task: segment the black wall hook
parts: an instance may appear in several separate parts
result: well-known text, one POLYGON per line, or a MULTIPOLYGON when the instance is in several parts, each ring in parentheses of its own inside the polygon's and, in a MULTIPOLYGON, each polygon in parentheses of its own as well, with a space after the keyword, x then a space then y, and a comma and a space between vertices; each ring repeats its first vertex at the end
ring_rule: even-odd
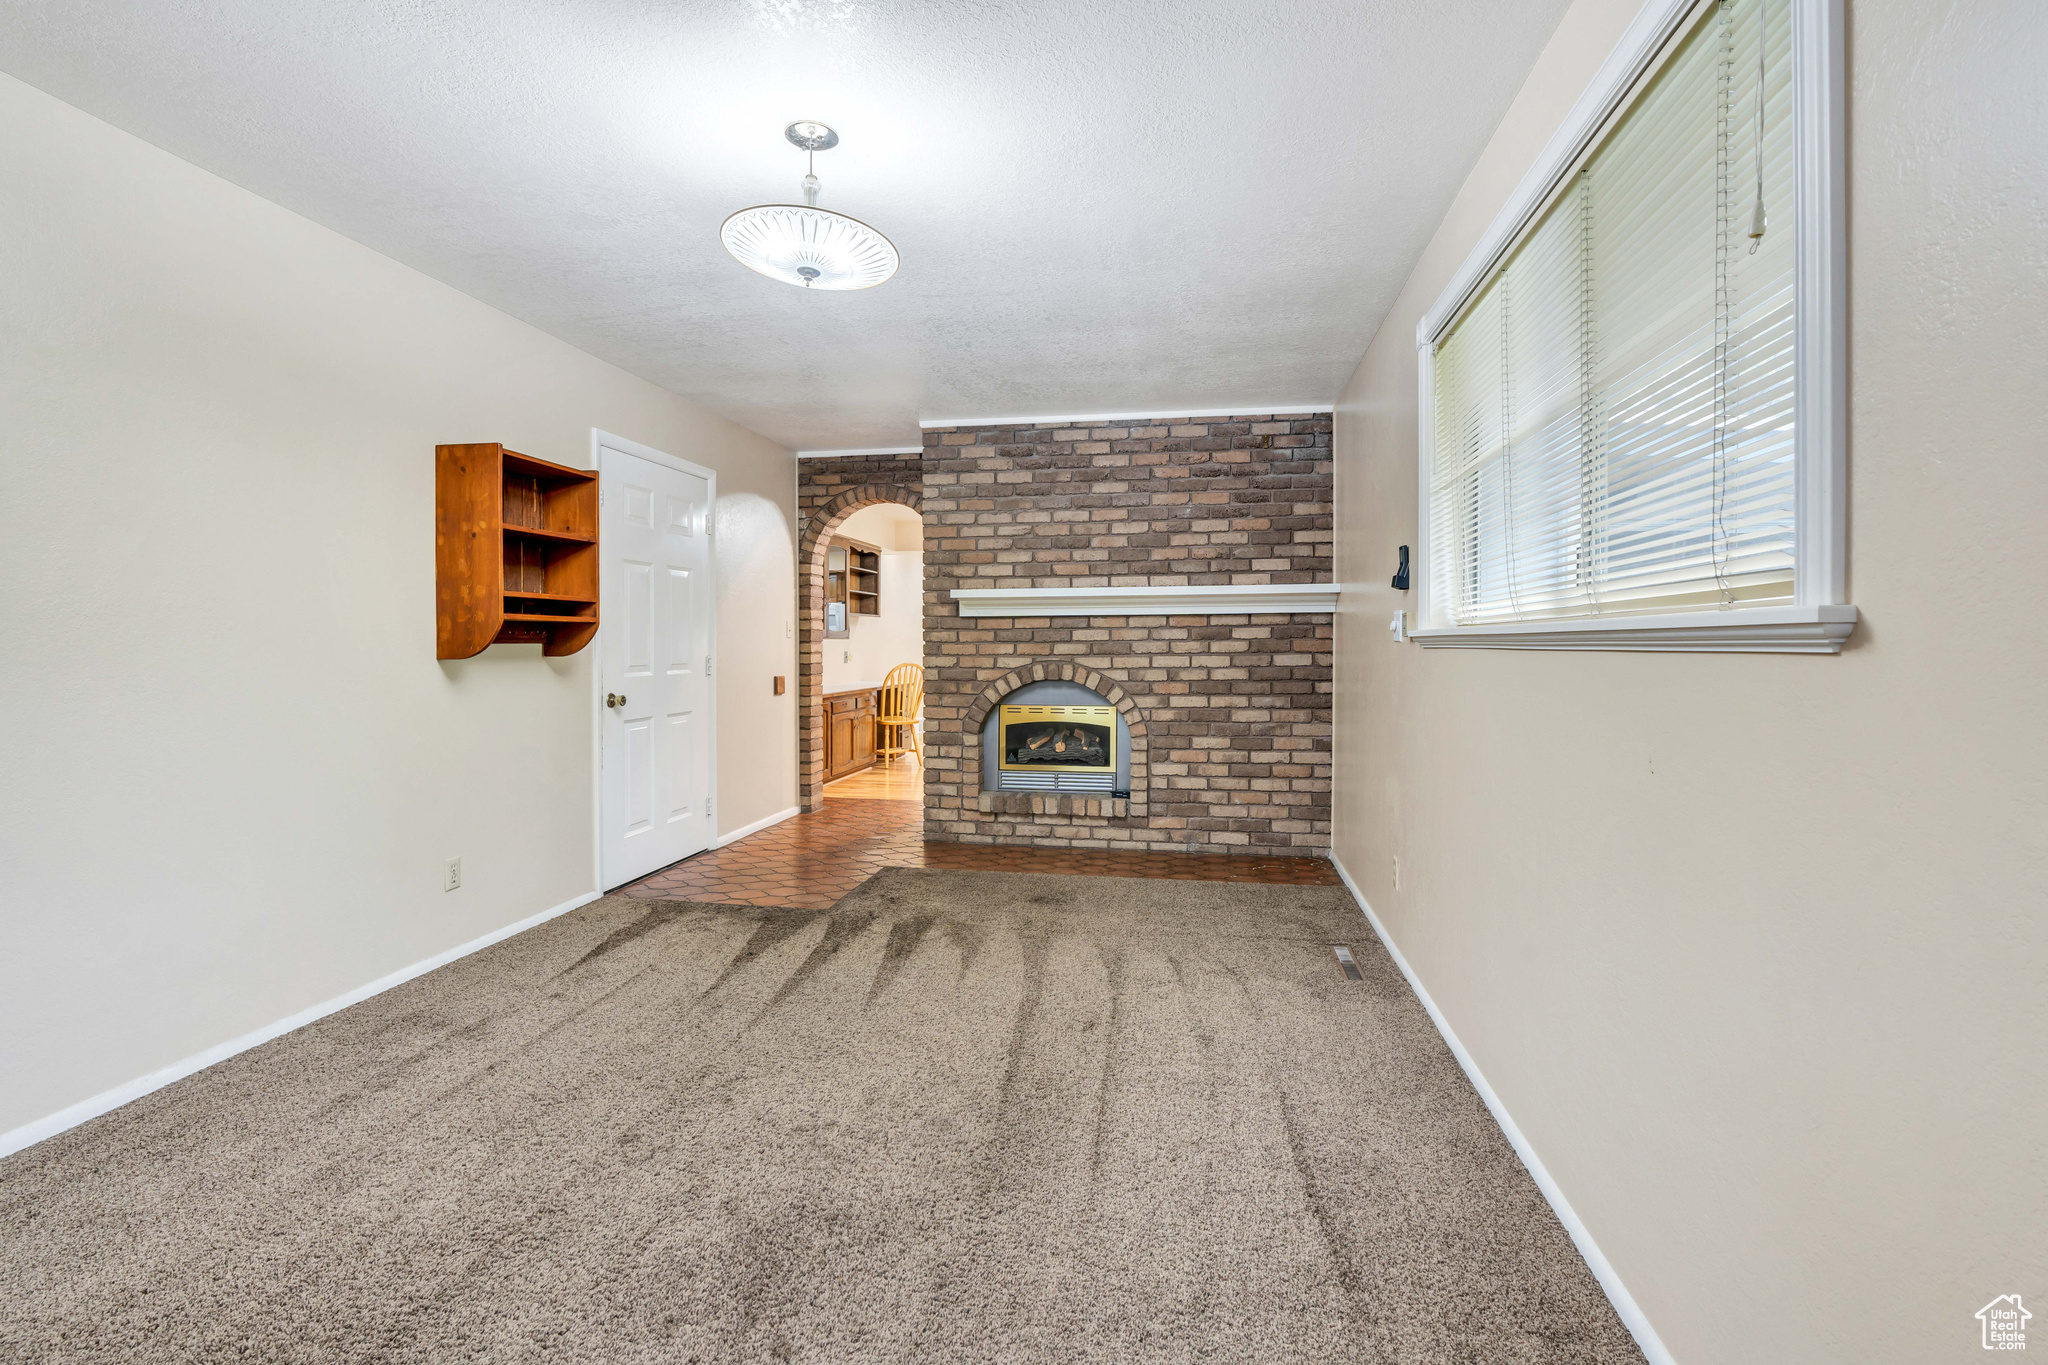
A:
POLYGON ((1397 571, 1390 582, 1394 589, 1405 591, 1410 588, 1409 547, 1404 545, 1399 548, 1399 563, 1397 571))

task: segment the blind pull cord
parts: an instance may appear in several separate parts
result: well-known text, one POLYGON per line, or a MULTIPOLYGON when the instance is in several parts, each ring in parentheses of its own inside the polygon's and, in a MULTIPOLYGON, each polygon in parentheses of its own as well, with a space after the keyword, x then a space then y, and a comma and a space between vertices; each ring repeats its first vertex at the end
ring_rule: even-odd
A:
POLYGON ((1755 154, 1756 176, 1754 209, 1748 235, 1750 242, 1748 254, 1755 255, 1768 228, 1764 198, 1764 150, 1766 55, 1766 14, 1769 0, 1760 0, 1758 11, 1758 42, 1759 46, 1755 114, 1755 154))

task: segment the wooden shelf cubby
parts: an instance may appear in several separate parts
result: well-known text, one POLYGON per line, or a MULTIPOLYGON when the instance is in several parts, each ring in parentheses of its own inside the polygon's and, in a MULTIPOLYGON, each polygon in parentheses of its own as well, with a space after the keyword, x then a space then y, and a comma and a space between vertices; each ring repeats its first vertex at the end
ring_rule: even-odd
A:
POLYGON ((880 555, 878 550, 861 542, 839 538, 828 551, 826 597, 827 602, 845 602, 850 615, 880 615, 880 555))
POLYGON ((858 615, 880 615, 880 555, 876 549, 853 542, 849 547, 849 612, 858 615))
POLYGON ((536 459, 491 443, 437 445, 437 658, 471 658, 493 643, 541 643, 546 656, 570 655, 587 646, 598 625, 598 493, 596 473, 536 459))

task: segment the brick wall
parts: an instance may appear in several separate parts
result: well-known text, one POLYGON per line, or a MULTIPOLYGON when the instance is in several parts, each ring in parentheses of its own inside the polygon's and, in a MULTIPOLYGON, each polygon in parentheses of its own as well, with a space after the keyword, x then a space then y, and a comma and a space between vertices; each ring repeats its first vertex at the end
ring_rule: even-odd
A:
POLYGON ((995 426, 927 431, 922 466, 926 600, 926 837, 961 841, 1316 855, 1329 847, 1331 627, 1328 615, 1113 616, 1090 618, 959 618, 949 591, 963 587, 1144 586, 1331 581, 1332 525, 1331 418, 1246 415, 1085 428, 995 426), (1133 729, 1133 784, 1129 802, 980 791, 980 722, 1003 691, 1038 677, 1075 678, 1110 696, 1133 729))
POLYGON ((880 502, 898 502, 919 509, 922 490, 922 456, 851 456, 799 460, 798 477, 798 580, 799 796, 802 810, 815 810, 823 795, 824 731, 818 700, 823 678, 823 621, 824 555, 831 533, 853 510, 880 502))
POLYGON ((834 520, 842 519, 846 512, 824 513, 829 504, 845 501, 846 495, 864 487, 895 487, 922 494, 924 456, 915 453, 906 455, 848 456, 803 459, 799 461, 797 500, 799 544, 809 544, 814 538, 822 515, 834 520))

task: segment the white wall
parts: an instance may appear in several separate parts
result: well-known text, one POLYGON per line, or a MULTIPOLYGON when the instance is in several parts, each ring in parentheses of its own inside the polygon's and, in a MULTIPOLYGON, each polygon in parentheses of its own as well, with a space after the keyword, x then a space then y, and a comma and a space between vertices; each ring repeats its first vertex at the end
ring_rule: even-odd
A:
POLYGON ((843 520, 835 532, 835 537, 860 541, 885 551, 906 552, 922 552, 923 523, 920 514, 908 506, 894 503, 877 503, 854 511, 843 520))
POLYGON ((545 660, 536 646, 500 646, 461 663, 434 660, 434 444, 495 439, 545 459, 587 465, 594 426, 719 470, 720 820, 729 829, 794 805, 794 694, 772 697, 771 675, 793 675, 793 455, 777 446, 3 76, 0 83, 0 428, 6 475, 0 499, 0 702, 6 716, 0 795, 0 1134, 592 889, 592 650, 545 660), (464 858, 464 887, 439 889, 445 859, 464 858))
POLYGON ((881 611, 880 616, 849 616, 849 638, 824 640, 824 690, 828 693, 862 683, 880 682, 896 664, 923 662, 923 624, 922 519, 914 510, 896 504, 877 504, 852 513, 840 526, 836 536, 875 545, 880 551, 881 611))
POLYGON ((1978 1359, 1977 1309, 2002 1292, 2048 1303, 2048 732, 2039 585, 2048 579, 2048 212, 2048 8, 2035 0, 1850 3, 1851 593, 1863 620, 1841 657, 1426 650, 1390 641, 1386 619, 1413 598, 1387 588, 1399 544, 1416 544, 1416 320, 1448 281, 1632 16, 1634 0, 1577 0, 1465 185, 1342 396, 1335 420, 1339 574, 1347 589, 1338 625, 1335 849, 1677 1360, 1687 1365, 1978 1359))

